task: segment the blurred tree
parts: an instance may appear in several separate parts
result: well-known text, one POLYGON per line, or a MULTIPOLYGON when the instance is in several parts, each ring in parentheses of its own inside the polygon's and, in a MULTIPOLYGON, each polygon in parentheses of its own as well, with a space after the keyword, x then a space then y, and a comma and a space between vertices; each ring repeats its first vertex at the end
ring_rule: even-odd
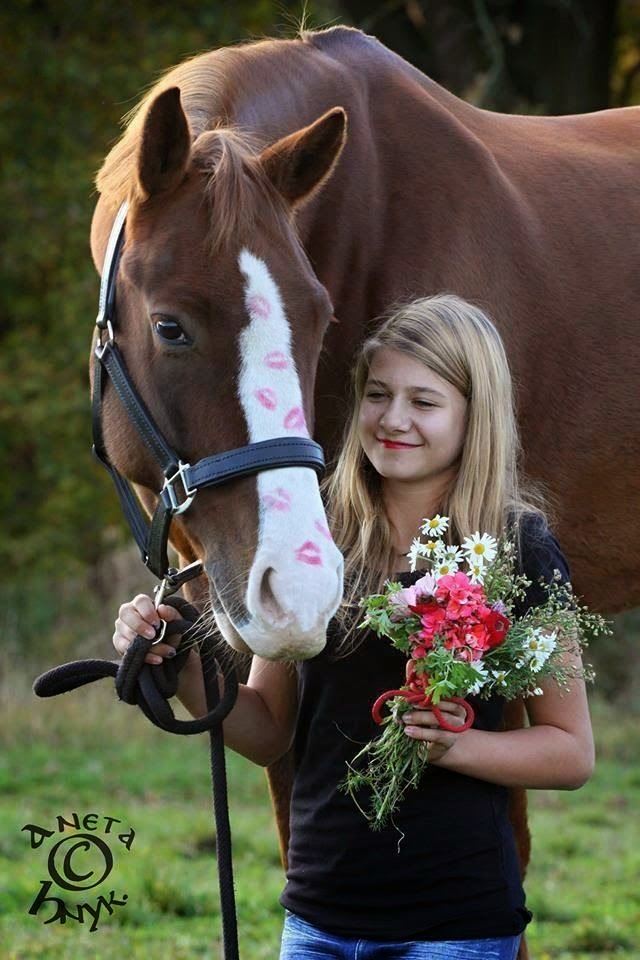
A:
POLYGON ((617 14, 620 7, 638 5, 618 0, 452 0, 436 3, 431 0, 403 0, 372 5, 365 0, 342 0, 342 7, 359 27, 370 32, 448 89, 484 107, 509 112, 576 113, 609 107, 611 100, 611 82, 617 14))

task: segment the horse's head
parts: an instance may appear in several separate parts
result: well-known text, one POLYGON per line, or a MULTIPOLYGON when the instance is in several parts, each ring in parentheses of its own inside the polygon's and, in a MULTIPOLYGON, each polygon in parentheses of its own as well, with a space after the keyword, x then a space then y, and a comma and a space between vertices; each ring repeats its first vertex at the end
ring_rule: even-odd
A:
MULTIPOLYGON (((163 91, 151 104, 143 119, 116 290, 117 340, 131 378, 162 433, 183 461, 190 462, 254 442, 285 436, 308 436, 312 429, 315 372, 332 307, 295 234, 294 210, 317 190, 332 171, 345 141, 346 116, 340 107, 328 112, 314 123, 266 147, 250 149, 245 137, 226 128, 205 132, 193 141, 178 89, 163 91)), ((229 644, 274 659, 311 657, 324 647, 327 622, 339 604, 342 591, 342 558, 329 533, 315 473, 310 468, 290 467, 270 470, 198 493, 188 510, 173 521, 179 541, 204 562, 217 622, 229 644)), ((113 464, 141 490, 145 501, 162 489, 162 475, 109 386, 103 403, 103 428, 107 449, 113 464)), ((92 226, 92 253, 100 269, 113 212, 101 197, 92 226)))

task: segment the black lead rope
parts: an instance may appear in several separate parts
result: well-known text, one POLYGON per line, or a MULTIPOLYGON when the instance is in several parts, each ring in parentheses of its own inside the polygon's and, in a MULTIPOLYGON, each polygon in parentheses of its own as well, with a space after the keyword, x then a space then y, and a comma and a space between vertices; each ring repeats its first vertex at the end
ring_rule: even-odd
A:
POLYGON ((139 707, 152 723, 165 731, 180 735, 191 735, 209 731, 216 845, 222 924, 224 960, 239 960, 237 925, 233 876, 231 834, 229 819, 223 730, 222 723, 235 704, 238 687, 234 667, 226 669, 216 660, 213 641, 210 634, 199 640, 200 631, 196 623, 200 617, 198 610, 183 598, 172 597, 162 600, 178 609, 182 620, 167 622, 164 636, 182 635, 182 640, 175 657, 157 665, 146 664, 144 660, 154 641, 138 635, 130 645, 121 661, 90 659, 75 661, 60 665, 39 676, 33 684, 33 691, 40 697, 52 697, 106 677, 113 677, 119 699, 139 707), (179 672, 186 663, 189 650, 198 639, 202 659, 208 713, 203 717, 189 721, 177 720, 168 700, 177 693, 179 672), (218 684, 218 673, 224 678, 224 692, 220 698, 218 684))

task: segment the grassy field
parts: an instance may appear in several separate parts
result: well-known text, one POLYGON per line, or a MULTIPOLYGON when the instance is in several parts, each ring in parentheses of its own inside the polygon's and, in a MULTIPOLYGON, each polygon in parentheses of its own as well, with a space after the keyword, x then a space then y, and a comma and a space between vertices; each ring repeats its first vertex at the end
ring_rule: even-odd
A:
MULTIPOLYGON (((145 957, 158 960, 220 956, 219 926, 212 818, 210 809, 207 737, 179 738, 156 731, 136 710, 118 702, 109 681, 50 702, 36 700, 23 679, 5 677, 3 685, 0 833, 0 952, 7 960, 145 957), (53 914, 54 904, 43 906, 39 916, 27 915, 47 873, 48 852, 60 838, 55 817, 75 814, 98 814, 96 835, 103 838, 108 816, 122 821, 111 825, 110 846, 115 860, 110 877, 92 891, 62 894, 69 908, 113 891, 117 900, 127 893, 127 904, 101 912, 95 932, 88 931, 92 920, 42 923, 53 914), (55 832, 34 850, 25 823, 55 832), (129 850, 115 836, 135 829, 135 838, 129 850)), ((640 827, 637 814, 640 803, 640 772, 636 765, 640 742, 637 717, 595 703, 594 714, 598 743, 598 768, 592 781, 577 793, 537 793, 531 796, 534 858, 527 884, 529 903, 536 917, 529 936, 533 960, 637 960, 640 956, 640 827)), ((236 756, 228 754, 241 957, 246 960, 277 957, 282 912, 277 900, 283 882, 264 773, 236 756)))

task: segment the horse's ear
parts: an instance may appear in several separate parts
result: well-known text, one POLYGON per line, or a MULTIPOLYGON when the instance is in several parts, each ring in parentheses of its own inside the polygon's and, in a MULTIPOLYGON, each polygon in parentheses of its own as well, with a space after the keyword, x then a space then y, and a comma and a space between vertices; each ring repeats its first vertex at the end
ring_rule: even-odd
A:
POLYGON ((154 99, 147 111, 142 132, 138 156, 138 179, 140 188, 146 197, 175 189, 183 179, 186 169, 191 147, 191 137, 188 122, 180 101, 180 89, 173 87, 164 91, 154 99))
POLYGON ((279 140, 264 150, 260 156, 260 161, 266 174, 279 192, 293 206, 298 205, 310 197, 331 174, 341 153, 346 140, 347 116, 343 108, 334 107, 311 124, 279 140))

